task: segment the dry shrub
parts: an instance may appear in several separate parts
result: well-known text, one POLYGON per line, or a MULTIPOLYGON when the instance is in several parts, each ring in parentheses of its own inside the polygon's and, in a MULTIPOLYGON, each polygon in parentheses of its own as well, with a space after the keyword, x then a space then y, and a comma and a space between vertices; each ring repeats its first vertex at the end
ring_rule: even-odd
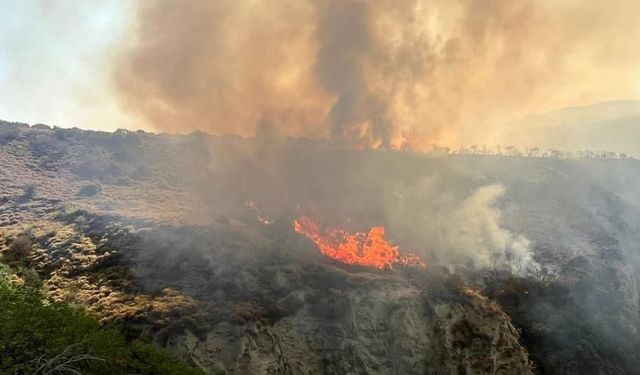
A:
POLYGON ((27 234, 23 234, 16 237, 11 241, 10 241, 7 249, 2 255, 2 260, 6 263, 19 263, 24 261, 32 252, 32 245, 33 245, 31 237, 27 234))

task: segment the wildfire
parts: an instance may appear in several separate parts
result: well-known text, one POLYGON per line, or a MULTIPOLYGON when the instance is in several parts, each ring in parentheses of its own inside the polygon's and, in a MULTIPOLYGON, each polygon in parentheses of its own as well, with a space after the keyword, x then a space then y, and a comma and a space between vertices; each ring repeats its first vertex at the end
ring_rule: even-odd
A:
POLYGON ((245 206, 251 210, 255 211, 256 215, 257 218, 260 223, 264 225, 269 225, 273 223, 274 222, 270 219, 262 216, 257 206, 253 200, 250 200, 246 201, 245 206))
POLYGON ((342 263, 375 267, 379 269, 390 268, 395 264, 426 267, 425 261, 411 252, 406 255, 400 255, 400 247, 392 245, 385 240, 385 227, 372 227, 368 233, 362 232, 350 233, 341 229, 330 229, 323 231, 319 222, 309 217, 301 217, 293 221, 294 230, 312 240, 323 254, 342 263))

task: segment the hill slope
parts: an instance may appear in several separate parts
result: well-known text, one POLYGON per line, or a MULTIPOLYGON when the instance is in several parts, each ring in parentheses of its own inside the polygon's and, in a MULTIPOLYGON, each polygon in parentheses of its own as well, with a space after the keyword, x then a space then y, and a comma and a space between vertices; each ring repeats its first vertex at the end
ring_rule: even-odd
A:
POLYGON ((174 136, 127 132, 105 133, 28 126, 0 123, 0 249, 4 263, 36 269, 46 281, 45 291, 51 298, 79 304, 105 321, 123 321, 130 329, 149 332, 159 344, 207 370, 271 373, 447 373, 466 370, 481 373, 529 373, 531 360, 538 373, 633 373, 640 345, 638 287, 639 262, 640 163, 635 160, 568 160, 508 156, 428 155, 382 151, 350 151, 322 142, 299 139, 213 137, 202 134, 174 136), (292 231, 291 220, 301 215, 314 215, 330 225, 356 231, 383 224, 392 243, 414 251, 427 261, 427 268, 396 267, 383 271, 340 264, 322 255, 311 242, 292 231))

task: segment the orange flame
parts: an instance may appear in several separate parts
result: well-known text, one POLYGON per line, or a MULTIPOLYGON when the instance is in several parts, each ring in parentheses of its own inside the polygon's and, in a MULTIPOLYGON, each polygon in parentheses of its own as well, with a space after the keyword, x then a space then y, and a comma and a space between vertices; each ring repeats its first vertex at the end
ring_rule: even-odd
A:
POLYGON ((301 217, 293 221, 294 230, 312 240, 321 252, 327 256, 343 263, 375 267, 379 269, 390 268, 395 264, 426 267, 425 261, 413 253, 401 256, 399 247, 389 244, 385 239, 385 227, 372 227, 368 233, 363 232, 349 233, 341 229, 328 229, 324 234, 320 225, 315 219, 308 217, 301 217))

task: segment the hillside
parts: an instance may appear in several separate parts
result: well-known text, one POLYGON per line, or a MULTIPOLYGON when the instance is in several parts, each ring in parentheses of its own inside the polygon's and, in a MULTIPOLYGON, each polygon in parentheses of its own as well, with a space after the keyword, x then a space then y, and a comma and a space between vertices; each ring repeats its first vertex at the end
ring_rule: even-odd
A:
POLYGON ((634 373, 640 346, 640 282, 640 161, 633 159, 565 159, 511 156, 418 154, 381 150, 353 151, 322 141, 264 136, 258 138, 216 137, 200 133, 182 136, 123 131, 109 133, 0 122, 0 250, 3 262, 15 269, 34 269, 44 282, 42 291, 49 299, 80 305, 104 324, 122 323, 133 337, 148 333, 157 344, 206 372, 261 373, 518 373, 579 374, 587 371, 606 374, 634 373), (426 269, 399 265, 382 269, 339 263, 320 253, 313 242, 295 232, 291 221, 301 216, 314 216, 328 226, 355 232, 382 225, 389 241, 424 258, 426 269))

